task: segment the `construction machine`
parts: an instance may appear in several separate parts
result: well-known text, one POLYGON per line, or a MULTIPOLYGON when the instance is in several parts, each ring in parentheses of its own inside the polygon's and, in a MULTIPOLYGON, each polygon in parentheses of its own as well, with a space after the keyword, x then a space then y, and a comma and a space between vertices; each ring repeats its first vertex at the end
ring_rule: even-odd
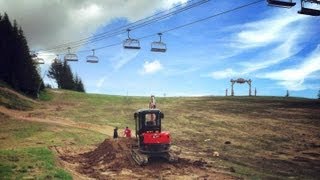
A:
POLYGON ((158 109, 156 109, 155 97, 151 95, 151 100, 149 104, 149 109, 143 109, 137 110, 134 114, 135 124, 136 140, 137 138, 136 144, 132 146, 131 154, 133 159, 135 160, 137 164, 142 165, 147 164, 150 158, 166 158, 169 162, 173 162, 177 160, 177 157, 170 151, 171 137, 169 131, 162 131, 161 126, 161 122, 165 115, 158 109))

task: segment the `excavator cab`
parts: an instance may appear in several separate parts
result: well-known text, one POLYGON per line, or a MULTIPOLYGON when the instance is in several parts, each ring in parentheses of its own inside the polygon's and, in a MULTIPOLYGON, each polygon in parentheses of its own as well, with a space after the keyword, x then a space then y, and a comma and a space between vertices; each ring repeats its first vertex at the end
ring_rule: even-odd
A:
POLYGON ((134 113, 134 116, 136 128, 136 136, 137 138, 144 133, 149 132, 161 132, 161 121, 164 117, 164 114, 158 109, 141 109, 143 110, 139 110, 134 113))
POLYGON ((162 131, 161 126, 161 122, 165 115, 158 109, 142 109, 135 112, 134 115, 136 129, 136 133, 137 145, 133 146, 131 154, 133 159, 140 165, 144 165, 148 163, 149 158, 159 157, 167 159, 169 162, 173 162, 177 160, 176 156, 170 152, 171 137, 169 132, 165 131, 162 131))

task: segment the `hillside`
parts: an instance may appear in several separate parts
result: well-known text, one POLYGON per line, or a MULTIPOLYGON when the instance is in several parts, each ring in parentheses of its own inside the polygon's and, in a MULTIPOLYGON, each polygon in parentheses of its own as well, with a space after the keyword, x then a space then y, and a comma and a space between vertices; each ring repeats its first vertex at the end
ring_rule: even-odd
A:
MULTIPOLYGON (((157 175, 148 168, 144 172, 140 169, 130 169, 109 174, 101 171, 101 177, 133 177, 138 178, 142 173, 154 175, 150 177, 191 178, 221 178, 226 179, 235 177, 246 178, 259 178, 285 179, 289 178, 304 179, 316 179, 320 174, 320 133, 320 101, 302 98, 260 97, 176 97, 172 98, 157 98, 158 108, 164 112, 165 118, 163 122, 164 129, 171 132, 173 139, 173 149, 181 154, 178 156, 191 162, 206 162, 208 166, 196 168, 191 164, 184 166, 156 166, 161 173, 157 175), (219 157, 213 156, 213 152, 219 152, 219 157), (133 170, 141 170, 140 175, 133 170), (199 176, 194 176, 197 172, 199 176)), ((128 126, 134 129, 133 112, 138 109, 147 107, 149 97, 128 97, 79 93, 70 91, 50 90, 42 97, 47 100, 37 102, 27 101, 31 108, 11 108, 7 104, 11 104, 15 107, 25 103, 25 99, 2 88, 0 92, 1 97, 0 108, 1 123, 0 144, 0 177, 30 177, 40 176, 61 177, 70 178, 70 173, 77 179, 81 178, 94 177, 92 173, 79 172, 74 164, 80 163, 73 159, 68 159, 85 152, 93 150, 106 139, 110 139, 114 126, 121 128, 128 126), (30 165, 32 161, 36 161, 39 165, 30 165), (43 161, 48 155, 50 162, 43 161), (49 165, 40 166, 44 163, 49 165), (33 154, 29 158, 28 154, 33 154)))

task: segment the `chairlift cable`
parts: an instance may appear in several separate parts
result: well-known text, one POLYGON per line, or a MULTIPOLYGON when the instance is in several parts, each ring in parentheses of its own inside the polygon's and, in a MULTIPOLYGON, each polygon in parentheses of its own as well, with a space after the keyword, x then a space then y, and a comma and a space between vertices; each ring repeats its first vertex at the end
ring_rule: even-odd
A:
MULTIPOLYGON (((189 2, 185 2, 187 3, 183 3, 176 6, 168 10, 162 11, 158 13, 153 15, 139 20, 129 24, 119 27, 113 29, 96 35, 87 37, 76 41, 72 41, 59 45, 55 46, 51 48, 47 48, 50 49, 52 49, 57 47, 60 46, 64 46, 69 44, 76 43, 80 41, 87 40, 98 36, 105 35, 105 34, 118 29, 123 28, 136 23, 140 21, 142 21, 146 19, 148 19, 154 16, 156 16, 166 11, 170 11, 170 10, 186 4, 189 2)), ((44 50, 46 50, 45 48, 44 50)))
POLYGON ((162 11, 146 18, 141 19, 132 23, 116 28, 113 29, 103 33, 85 38, 82 39, 77 41, 70 42, 55 46, 51 48, 37 50, 40 51, 53 51, 59 49, 65 49, 66 46, 77 47, 81 46, 86 43, 93 42, 111 37, 113 37, 116 35, 122 34, 124 32, 124 28, 129 27, 133 27, 136 29, 151 24, 151 22, 156 22, 169 16, 174 15, 203 4, 208 2, 211 0, 202 0, 191 4, 189 3, 194 1, 196 0, 193 0, 188 2, 180 4, 174 7, 164 11, 162 11), (183 5, 187 5, 186 6, 181 8, 182 9, 173 10, 183 5), (159 17, 155 17, 161 14, 165 13, 166 12, 170 12, 159 17), (142 21, 148 20, 145 22, 142 21), (142 22, 142 23, 139 24, 139 22, 142 22))
MULTIPOLYGON (((209 1, 210 0, 203 0, 203 1, 192 4, 177 10, 153 19, 147 21, 140 24, 135 25, 134 24, 136 23, 130 23, 134 25, 133 26, 130 27, 133 27, 135 29, 137 29, 145 26, 158 21, 162 19, 164 19, 171 16, 182 12, 200 5, 205 3, 209 1)), ((96 37, 92 39, 89 39, 83 42, 80 42, 80 41, 72 46, 73 48, 82 46, 83 45, 88 43, 92 43, 101 40, 116 36, 125 32, 125 29, 120 29, 117 31, 112 33, 111 31, 109 32, 113 34, 106 34, 100 37, 96 37)), ((46 51, 51 51, 59 49, 64 49, 65 46, 61 46, 53 49, 49 49, 46 51)), ((123 28, 124 28, 130 25, 131 24, 123 26, 123 28)))
MULTIPOLYGON (((190 22, 179 26, 177 26, 173 28, 162 31, 160 32, 165 33, 179 29, 204 21, 208 20, 215 17, 219 16, 236 11, 240 9, 254 5, 264 1, 266 0, 257 0, 259 1, 254 1, 250 3, 239 6, 222 12, 205 17, 206 18, 199 19, 195 21, 190 22)), ((120 45, 123 43, 121 42, 112 44, 104 46, 102 46, 94 49, 98 50, 106 48, 115 46, 120 45)), ((136 39, 139 39, 137 40, 145 39, 151 37, 152 37, 158 34, 159 33, 153 34, 146 35, 136 39)), ((80 52, 87 52, 91 50, 83 50, 81 51, 77 51, 80 52)))
POLYGON ((188 26, 204 21, 205 21, 212 18, 225 14, 241 9, 247 7, 261 2, 265 0, 259 0, 257 1, 256 1, 240 6, 237 7, 220 13, 214 14, 210 16, 194 21, 186 24, 175 27, 167 30, 161 32, 165 33, 178 29, 188 26))

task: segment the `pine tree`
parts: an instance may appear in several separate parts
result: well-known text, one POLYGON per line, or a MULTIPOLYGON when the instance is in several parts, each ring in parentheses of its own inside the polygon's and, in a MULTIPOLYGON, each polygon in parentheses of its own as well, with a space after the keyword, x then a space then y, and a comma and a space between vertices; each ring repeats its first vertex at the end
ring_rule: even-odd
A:
POLYGON ((73 90, 75 85, 74 80, 74 78, 70 67, 67 62, 68 61, 64 61, 63 66, 62 77, 63 83, 63 87, 61 88, 66 89, 73 90))
POLYGON ((77 91, 81 92, 85 92, 84 86, 82 82, 82 81, 78 75, 75 75, 74 84, 74 90, 77 91))
MULTIPOLYGON (((25 93, 25 94, 36 97, 37 96, 39 92, 38 91, 40 90, 42 81, 37 70, 37 65, 33 62, 31 57, 29 53, 29 48, 27 44, 27 41, 24 35, 23 31, 20 26, 18 31, 17 42, 15 50, 15 58, 14 58, 16 62, 14 66, 13 67, 15 74, 15 81, 19 84, 14 86, 18 89, 25 93)), ((17 25, 15 21, 14 25, 14 29, 17 29, 16 25, 17 25)))
POLYGON ((14 21, 13 27, 6 12, 3 17, 1 15, 0 26, 0 52, 1 56, 0 63, 0 79, 10 85, 11 87, 28 95, 35 97, 37 96, 41 80, 41 79, 37 71, 36 66, 32 61, 29 52, 29 48, 25 37, 21 28, 19 28, 17 23, 18 22, 14 21))
POLYGON ((48 77, 52 79, 55 79, 58 86, 58 88, 62 88, 63 87, 62 84, 63 84, 62 77, 63 64, 62 64, 61 60, 57 59, 55 59, 53 63, 51 65, 48 71, 48 77))
POLYGON ((73 74, 70 67, 66 61, 62 62, 61 60, 56 59, 52 64, 49 69, 48 73, 48 77, 56 80, 57 85, 58 83, 58 88, 72 90, 76 91, 85 92, 83 83, 82 82, 78 75, 73 75, 73 74))
POLYGON ((318 92, 318 99, 320 99, 320 89, 318 92))
POLYGON ((77 91, 81 92, 85 92, 84 86, 81 79, 80 79, 78 85, 78 87, 77 91))
POLYGON ((10 85, 11 85, 10 70, 11 70, 10 63, 11 55, 12 53, 10 52, 12 48, 13 32, 13 28, 11 23, 7 14, 5 13, 3 17, 1 17, 0 26, 0 52, 1 56, 0 61, 0 79, 10 85))

